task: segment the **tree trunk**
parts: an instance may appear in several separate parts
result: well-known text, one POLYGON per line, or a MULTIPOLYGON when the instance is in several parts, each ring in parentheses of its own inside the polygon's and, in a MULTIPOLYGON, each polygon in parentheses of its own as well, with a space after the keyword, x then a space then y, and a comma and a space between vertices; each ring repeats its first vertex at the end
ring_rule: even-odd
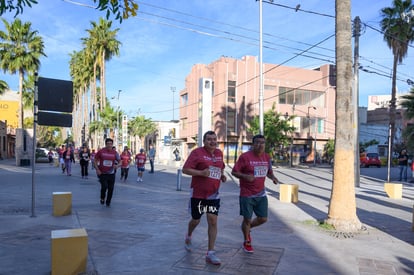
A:
POLYGON ((389 154, 388 159, 392 161, 392 157, 394 150, 394 146, 395 133, 396 107, 396 95, 397 89, 396 84, 397 70, 398 58, 398 54, 395 54, 393 60, 392 84, 392 88, 390 106, 389 112, 391 133, 390 142, 391 154, 389 154))
POLYGON ((23 97, 23 80, 24 74, 23 70, 20 69, 19 72, 19 119, 18 128, 19 128, 23 129, 24 125, 24 116, 23 97))
POLYGON ((336 101, 336 118, 335 147, 333 179, 333 183, 330 201, 327 223, 333 225, 336 230, 344 232, 353 232, 361 229, 361 224, 356 214, 355 183, 355 168, 354 164, 355 154, 355 131, 353 131, 354 123, 354 112, 352 96, 352 70, 351 15, 350 0, 336 0, 336 72, 337 76, 336 101))
POLYGON ((103 98, 103 108, 107 107, 106 106, 106 88, 105 71, 105 50, 102 51, 102 55, 101 73, 101 94, 103 98))

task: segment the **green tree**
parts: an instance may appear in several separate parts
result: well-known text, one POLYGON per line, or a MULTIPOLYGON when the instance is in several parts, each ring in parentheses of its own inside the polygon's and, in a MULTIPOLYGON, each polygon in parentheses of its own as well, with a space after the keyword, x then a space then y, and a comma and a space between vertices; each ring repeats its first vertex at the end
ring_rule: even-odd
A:
POLYGON ((353 117, 354 109, 352 98, 352 66, 351 19, 351 0, 336 1, 336 17, 335 22, 336 44, 336 99, 335 108, 336 112, 335 139, 335 147, 333 175, 333 182, 328 214, 327 223, 333 226, 336 230, 344 232, 354 232, 359 230, 362 226, 357 216, 356 211, 355 184, 355 151, 356 143, 354 133, 354 125, 353 117))
POLYGON ((29 22, 24 23, 19 19, 17 19, 10 24, 6 20, 2 19, 5 26, 6 31, 0 31, 0 68, 12 74, 19 73, 19 92, 20 96, 19 117, 19 128, 23 127, 24 112, 23 109, 23 83, 25 74, 29 72, 34 72, 38 70, 40 66, 40 56, 46 56, 44 52, 44 44, 42 38, 36 34, 39 32, 31 30, 31 23, 29 22))
POLYGON ((328 139, 324 147, 324 153, 326 160, 327 158, 328 163, 332 163, 331 162, 334 157, 335 145, 335 140, 333 139, 328 139))
MULTIPOLYGON (((405 109, 405 113, 404 114, 406 118, 410 120, 414 118, 414 88, 412 88, 409 94, 405 95, 402 97, 402 101, 400 102, 401 106, 405 109)), ((403 131, 403 136, 407 148, 410 152, 414 152, 414 125, 410 124, 408 124, 406 128, 403 131)))
MULTIPOLYGON (((392 50, 393 56, 392 86, 390 106, 390 113, 391 141, 390 147, 393 148, 393 145, 395 134, 396 98, 397 86, 396 87, 397 73, 397 67, 398 63, 402 63, 403 59, 407 56, 408 48, 409 44, 414 41, 414 20, 405 20, 402 15, 410 12, 414 7, 411 0, 393 0, 392 6, 381 9, 382 20, 380 21, 381 29, 384 33, 384 39, 386 42, 388 47, 392 50)), ((390 159, 391 155, 388 156, 390 159)))
MULTIPOLYGON (((98 4, 95 8, 101 11, 106 11, 106 15, 107 19, 113 14, 116 20, 122 21, 122 19, 128 18, 132 16, 136 16, 138 9, 138 4, 133 0, 93 0, 93 2, 98 4)), ((14 12, 16 16, 22 13, 24 9, 38 3, 38 0, 0 0, 0 16, 6 12, 14 12)), ((81 5, 85 6, 84 4, 81 5)))
POLYGON ((92 121, 90 125, 90 130, 89 128, 90 133, 93 133, 98 132, 96 133, 110 134, 111 138, 113 138, 113 129, 115 128, 116 124, 116 117, 117 113, 115 109, 109 105, 108 105, 101 111, 98 110, 98 114, 100 118, 99 120, 92 121))
POLYGON ((0 95, 1 95, 6 92, 9 88, 8 84, 4 81, 2 80, 0 80, 0 95))
POLYGON ((101 103, 101 109, 106 106, 106 90, 105 67, 105 63, 111 59, 114 55, 119 56, 119 49, 121 42, 116 39, 117 32, 119 31, 119 28, 112 30, 112 22, 100 18, 98 23, 91 21, 92 29, 87 30, 90 36, 86 39, 83 39, 89 54, 92 54, 100 70, 100 74, 99 75, 100 79, 101 103))
MULTIPOLYGON (((271 109, 265 112, 263 117, 264 121, 264 135, 266 138, 266 151, 271 152, 272 150, 280 145, 287 146, 290 142, 290 138, 293 133, 295 129, 292 125, 293 116, 286 117, 280 113, 275 110, 275 105, 273 105, 271 109)), ((250 120, 250 127, 246 130, 250 133, 254 135, 260 133, 259 117, 255 116, 251 122, 250 120)))
POLYGON ((156 124, 150 119, 144 117, 146 116, 140 115, 142 116, 137 116, 132 119, 129 123, 128 126, 128 130, 130 134, 131 135, 136 136, 140 138, 142 141, 144 137, 155 132, 156 130, 156 124))

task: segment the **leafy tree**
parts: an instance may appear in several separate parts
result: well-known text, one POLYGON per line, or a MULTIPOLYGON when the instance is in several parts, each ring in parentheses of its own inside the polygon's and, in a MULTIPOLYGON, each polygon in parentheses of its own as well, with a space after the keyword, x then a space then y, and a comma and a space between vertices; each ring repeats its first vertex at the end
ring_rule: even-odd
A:
MULTIPOLYGON (((293 116, 286 117, 280 113, 276 112, 274 104, 271 109, 265 112, 263 117, 264 121, 264 135, 266 138, 266 152, 271 152, 272 150, 280 145, 287 146, 290 144, 290 138, 295 129, 292 125, 293 116)), ((250 133, 254 135, 259 134, 260 130, 259 117, 255 116, 251 122, 250 120, 250 127, 246 130, 250 133)))
POLYGON ((325 157, 328 161, 330 163, 334 156, 335 146, 335 140, 333 139, 328 139, 324 147, 324 153, 325 157))
POLYGON ((365 152, 365 149, 370 146, 379 144, 379 141, 378 141, 374 139, 363 143, 361 141, 359 145, 360 149, 360 153, 365 152))
MULTIPOLYGON (((414 88, 412 88, 409 94, 402 96, 401 106, 405 109, 405 117, 408 119, 413 119, 414 117, 414 88)), ((414 152, 414 125, 410 124, 409 123, 405 129, 404 129, 402 134, 406 144, 407 148, 410 152, 414 152)))
POLYGON ((98 113, 101 119, 93 121, 90 123, 90 127, 89 129, 90 133, 95 133, 95 132, 107 134, 107 130, 113 133, 113 129, 115 128, 116 122, 116 117, 117 113, 115 109, 109 105, 108 105, 101 111, 98 110, 98 113))
POLYGON ((351 28, 351 0, 336 1, 335 7, 336 13, 335 23, 336 43, 336 99, 335 108, 336 112, 334 165, 333 172, 333 183, 328 213, 328 217, 326 223, 331 225, 337 230, 343 232, 354 232, 361 229, 362 225, 357 216, 356 211, 355 184, 355 167, 354 162, 356 158, 355 153, 356 142, 353 134, 354 130, 352 95, 352 66, 352 47, 351 39, 352 35, 351 28))
POLYGON ((0 94, 1 96, 4 92, 5 94, 5 91, 9 89, 9 87, 7 83, 5 81, 1 80, 0 81, 0 94))
POLYGON ((130 121, 128 125, 128 130, 130 134, 139 137, 141 141, 146 136, 153 133, 157 131, 156 125, 151 119, 147 118, 144 117, 146 116, 140 115, 142 116, 137 116, 130 121))
MULTIPOLYGON (((106 16, 108 20, 111 14, 113 14, 116 20, 123 21, 121 20, 126 19, 132 16, 136 16, 138 9, 138 4, 133 0, 93 0, 93 2, 98 4, 95 8, 101 11, 106 11, 106 16)), ((6 12, 15 12, 15 17, 23 12, 24 9, 38 3, 38 0, 0 0, 0 16, 6 12)))
POLYGON ((102 101, 100 105, 102 110, 106 104, 106 83, 105 72, 106 74, 105 65, 106 61, 110 60, 114 55, 119 56, 119 49, 121 42, 116 39, 117 32, 119 31, 119 28, 111 29, 112 25, 112 22, 100 18, 98 23, 91 21, 92 29, 87 30, 89 37, 83 39, 87 54, 92 55, 96 65, 100 68, 100 79, 101 99, 102 101))
POLYGON ((390 107, 391 149, 393 145, 395 134, 396 98, 397 86, 396 87, 397 73, 397 64, 402 62, 407 55, 409 43, 414 42, 414 20, 405 20, 402 15, 405 13, 409 13, 414 7, 411 0, 393 0, 392 6, 381 9, 382 20, 380 21, 381 29, 384 33, 384 39, 386 42, 388 47, 392 50, 393 56, 392 86, 390 107))
POLYGON ((19 92, 20 96, 19 117, 19 128, 23 127, 24 112, 23 101, 23 83, 25 74, 29 72, 34 72, 38 70, 40 66, 40 56, 46 56, 44 52, 44 44, 42 38, 36 34, 39 32, 31 30, 31 23, 29 22, 23 23, 19 18, 10 24, 6 20, 2 19, 5 26, 6 31, 0 31, 0 68, 12 74, 19 73, 19 92))

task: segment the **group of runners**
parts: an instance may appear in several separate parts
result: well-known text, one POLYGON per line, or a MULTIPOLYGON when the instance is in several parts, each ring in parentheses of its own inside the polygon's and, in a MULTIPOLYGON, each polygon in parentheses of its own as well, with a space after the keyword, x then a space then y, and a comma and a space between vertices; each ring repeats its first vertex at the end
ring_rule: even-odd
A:
MULTIPOLYGON (((203 146, 193 150, 190 154, 185 163, 182 170, 183 173, 192 176, 191 185, 191 197, 190 204, 191 218, 188 224, 188 229, 185 238, 185 247, 190 253, 192 249, 192 233, 198 225, 203 214, 206 214, 208 229, 208 249, 205 258, 206 262, 215 265, 220 265, 221 261, 216 255, 214 247, 217 234, 217 222, 220 205, 219 191, 220 183, 227 180, 224 171, 225 166, 222 151, 217 148, 217 137, 214 131, 207 131, 203 136, 203 146)), ((243 249, 246 253, 253 253, 251 230, 267 221, 268 211, 268 202, 265 187, 265 181, 266 177, 272 180, 274 184, 280 183, 273 173, 271 161, 269 155, 265 153, 265 139, 263 135, 257 135, 253 137, 251 150, 240 155, 232 170, 231 174, 240 180, 240 193, 239 198, 240 214, 243 218, 241 225, 241 229, 244 240, 242 245, 243 249), (253 220, 253 212, 256 216, 253 220)))

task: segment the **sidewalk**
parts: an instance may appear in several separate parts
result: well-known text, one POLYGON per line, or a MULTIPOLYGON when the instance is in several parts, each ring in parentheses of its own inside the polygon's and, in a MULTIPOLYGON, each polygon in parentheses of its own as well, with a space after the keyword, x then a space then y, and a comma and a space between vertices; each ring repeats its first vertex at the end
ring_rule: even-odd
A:
POLYGON ((299 200, 297 204, 279 202, 279 187, 268 181, 269 218, 267 223, 251 231, 255 253, 251 255, 245 254, 241 248, 242 239, 238 201, 238 183, 230 176, 230 169, 226 169, 228 181, 221 186, 221 202, 216 247, 217 254, 223 264, 218 267, 206 264, 204 258, 207 247, 207 226, 204 216, 193 236, 193 252, 189 253, 184 250, 184 238, 189 218, 187 210, 190 178, 182 175, 181 191, 177 191, 177 167, 156 165, 155 174, 145 173, 143 183, 136 183, 137 171, 132 167, 127 184, 117 181, 110 209, 99 205, 99 184, 92 169, 88 180, 81 179, 79 164, 74 165, 72 178, 62 174, 60 169, 46 164, 37 164, 35 176, 35 217, 31 217, 32 167, 16 167, 13 161, 1 160, 0 165, 0 247, 0 275, 39 275, 50 274, 50 235, 52 230, 84 227, 88 234, 89 249, 87 274, 111 275, 120 274, 325 274, 414 274, 414 233, 411 229, 413 216, 414 188, 412 184, 404 184, 403 200, 394 200, 387 197, 383 190, 382 181, 362 176, 360 188, 356 188, 357 215, 367 229, 359 233, 351 234, 326 231, 317 226, 315 221, 327 218, 332 180, 332 169, 325 167, 295 168, 281 167, 276 169, 276 174, 282 182, 299 184, 299 200), (52 192, 72 191, 72 215, 61 217, 52 217, 52 192))

